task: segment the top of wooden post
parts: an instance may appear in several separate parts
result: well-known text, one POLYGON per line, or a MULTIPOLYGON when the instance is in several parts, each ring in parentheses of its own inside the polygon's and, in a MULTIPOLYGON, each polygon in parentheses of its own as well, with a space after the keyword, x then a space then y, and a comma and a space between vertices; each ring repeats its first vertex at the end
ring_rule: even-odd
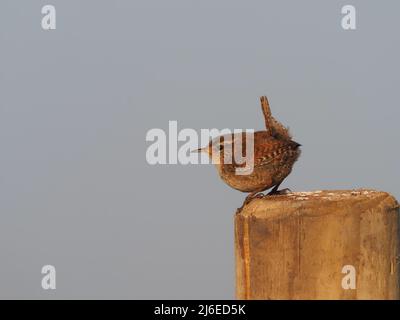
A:
POLYGON ((284 195, 268 196, 252 200, 235 217, 236 294, 238 299, 399 299, 400 293, 399 263, 400 259, 399 216, 399 203, 389 193, 373 190, 362 189, 358 190, 331 190, 307 192, 295 192, 284 195), (346 271, 348 267, 353 268, 354 282, 350 287, 347 282, 346 271))
POLYGON ((285 217, 299 212, 299 209, 307 209, 307 215, 318 215, 331 214, 335 212, 335 208, 340 209, 345 207, 350 208, 355 205, 360 206, 366 209, 379 205, 383 205, 387 207, 395 208, 399 208, 399 204, 393 196, 386 192, 369 189, 358 189, 354 190, 323 190, 303 192, 292 192, 284 195, 268 196, 261 198, 255 199, 246 205, 238 215, 243 217, 272 218, 285 217))

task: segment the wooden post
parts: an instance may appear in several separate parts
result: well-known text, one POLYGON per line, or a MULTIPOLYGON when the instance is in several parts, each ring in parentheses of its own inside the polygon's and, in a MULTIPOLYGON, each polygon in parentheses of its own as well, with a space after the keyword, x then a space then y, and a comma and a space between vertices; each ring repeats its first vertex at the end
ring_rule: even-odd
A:
POLYGON ((237 299, 399 299, 399 253, 400 238, 399 233, 399 205, 395 198, 385 192, 370 190, 340 190, 332 191, 298 192, 284 195, 254 199, 235 216, 236 293, 237 299))

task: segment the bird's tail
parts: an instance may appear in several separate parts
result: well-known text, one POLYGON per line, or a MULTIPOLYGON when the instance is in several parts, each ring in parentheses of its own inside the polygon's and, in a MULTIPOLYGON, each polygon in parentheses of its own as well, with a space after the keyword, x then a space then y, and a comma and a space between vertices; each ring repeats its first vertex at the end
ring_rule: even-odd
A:
POLYGON ((262 110, 264 115, 266 128, 270 135, 278 139, 285 140, 291 140, 292 138, 288 128, 284 126, 277 120, 272 116, 268 100, 266 96, 265 96, 260 97, 260 98, 262 110))

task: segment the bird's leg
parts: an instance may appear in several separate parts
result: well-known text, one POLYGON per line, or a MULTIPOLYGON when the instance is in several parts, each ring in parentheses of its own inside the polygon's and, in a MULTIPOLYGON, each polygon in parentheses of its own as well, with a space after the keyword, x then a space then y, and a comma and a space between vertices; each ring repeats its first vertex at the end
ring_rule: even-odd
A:
POLYGON ((280 182, 274 186, 273 189, 266 195, 273 195, 277 193, 278 191, 279 185, 280 187, 281 182, 280 182))
POLYGON ((273 193, 272 192, 272 191, 267 194, 268 196, 273 195, 283 195, 291 193, 291 190, 289 188, 285 188, 285 189, 278 190, 273 193))
POLYGON ((282 181, 280 182, 274 186, 274 188, 266 195, 281 195, 286 194, 291 192, 291 190, 287 188, 280 190, 278 190, 279 187, 282 182, 282 181))

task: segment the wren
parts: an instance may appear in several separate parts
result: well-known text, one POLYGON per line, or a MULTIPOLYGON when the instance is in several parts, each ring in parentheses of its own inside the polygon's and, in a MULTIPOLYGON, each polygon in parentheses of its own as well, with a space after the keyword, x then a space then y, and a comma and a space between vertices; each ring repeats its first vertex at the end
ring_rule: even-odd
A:
POLYGON ((278 191, 279 186, 287 176, 291 173, 293 165, 300 156, 300 144, 292 140, 289 130, 273 117, 271 113, 267 96, 260 97, 263 115, 265 120, 266 130, 254 132, 253 139, 253 151, 251 157, 247 158, 245 163, 238 163, 234 161, 224 161, 229 155, 232 160, 232 155, 235 151, 235 145, 239 137, 240 151, 246 150, 246 138, 243 133, 238 133, 223 135, 211 140, 208 146, 194 151, 207 153, 216 165, 219 174, 223 181, 231 187, 240 191, 250 193, 246 198, 241 208, 255 198, 264 197, 263 191, 272 188, 268 195, 273 195, 285 193, 288 189, 278 191), (252 161, 251 171, 237 174, 237 169, 246 167, 246 161, 252 161))

